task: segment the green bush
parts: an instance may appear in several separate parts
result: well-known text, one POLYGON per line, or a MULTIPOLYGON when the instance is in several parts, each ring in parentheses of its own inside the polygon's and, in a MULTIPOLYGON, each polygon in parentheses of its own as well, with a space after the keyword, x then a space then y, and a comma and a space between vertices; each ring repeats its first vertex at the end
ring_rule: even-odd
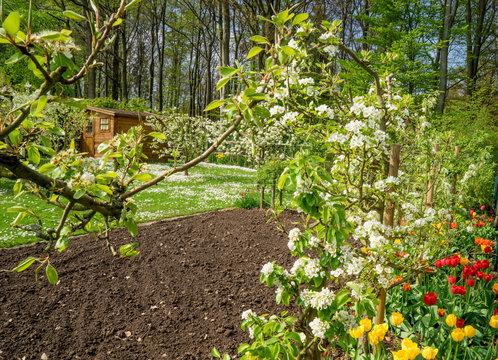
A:
POLYGON ((257 207, 259 207, 260 203, 259 198, 258 200, 259 194, 257 193, 249 193, 245 192, 240 194, 240 198, 239 198, 234 202, 234 206, 238 208, 247 209, 251 209, 257 207))

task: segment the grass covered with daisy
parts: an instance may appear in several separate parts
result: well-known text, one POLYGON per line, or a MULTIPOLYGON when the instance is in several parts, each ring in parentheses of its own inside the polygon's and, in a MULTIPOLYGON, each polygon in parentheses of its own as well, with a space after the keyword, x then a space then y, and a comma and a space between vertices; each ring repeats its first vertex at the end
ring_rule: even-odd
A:
MULTIPOLYGON (((243 167, 202 163, 189 170, 188 177, 182 173, 175 174, 156 185, 134 196, 134 201, 140 205, 137 217, 137 222, 146 222, 165 218, 192 214, 232 207, 242 192, 256 191, 256 171, 252 169, 243 167)), ((0 206, 5 210, 17 205, 31 209, 40 219, 44 225, 55 227, 62 213, 62 209, 50 205, 33 195, 28 195, 16 198, 13 191, 14 181, 4 178, 0 178, 0 206)), ((0 219, 0 247, 8 247, 20 245, 37 241, 35 236, 11 227, 9 224, 19 215, 15 212, 5 212, 0 219)), ((172 164, 162 163, 147 164, 147 172, 152 175, 159 174, 169 168, 172 164)))

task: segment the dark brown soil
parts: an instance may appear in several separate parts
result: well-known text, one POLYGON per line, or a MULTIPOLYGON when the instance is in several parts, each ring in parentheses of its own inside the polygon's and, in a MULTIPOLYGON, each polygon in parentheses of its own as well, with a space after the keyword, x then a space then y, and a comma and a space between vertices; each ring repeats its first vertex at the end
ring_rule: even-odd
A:
MULTIPOLYGON (((140 255, 132 260, 115 259, 104 249, 104 245, 88 236, 73 239, 68 249, 60 256, 55 256, 52 262, 59 274, 60 282, 56 285, 49 285, 43 270, 37 283, 34 277, 34 266, 21 274, 0 270, 0 360, 35 359, 63 360, 68 359, 154 359, 211 359, 210 350, 215 346, 223 353, 235 355, 239 344, 249 341, 248 335, 240 329, 242 311, 251 309, 258 313, 279 313, 285 309, 276 305, 274 291, 259 283, 260 269, 265 262, 276 260, 278 264, 289 266, 293 261, 287 248, 285 234, 278 232, 274 224, 267 224, 264 210, 230 210, 208 213, 154 223, 141 227, 138 237, 140 255)), ((11 269, 27 256, 43 256, 41 244, 27 247, 0 250, 0 269, 11 269)), ((119 244, 134 241, 124 228, 112 232, 112 240, 119 244)), ((295 214, 282 214, 287 225, 298 219, 295 214)))

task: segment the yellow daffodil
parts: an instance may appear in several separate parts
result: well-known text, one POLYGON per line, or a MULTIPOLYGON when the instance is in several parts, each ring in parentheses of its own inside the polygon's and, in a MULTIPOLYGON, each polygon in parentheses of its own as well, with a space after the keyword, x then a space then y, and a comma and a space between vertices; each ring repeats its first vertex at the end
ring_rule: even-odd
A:
POLYGON ((456 325, 457 317, 453 314, 449 314, 446 318, 445 320, 446 324, 450 327, 454 327, 456 325))
POLYGON ((422 357, 425 359, 430 360, 435 358, 438 353, 438 349, 434 348, 429 347, 431 346, 426 346, 422 351, 422 357))
POLYGON ((464 327, 464 333, 467 338, 471 338, 475 336, 476 332, 476 330, 472 325, 468 325, 464 327))
POLYGON ((360 325, 363 326, 365 332, 369 332, 372 328, 372 323, 371 319, 367 318, 360 320, 360 325))
POLYGON ((391 316, 391 321, 393 325, 397 326, 403 323, 404 319, 403 315, 402 314, 397 312, 393 312, 391 316))
POLYGON ((364 329, 363 326, 360 325, 360 326, 353 330, 354 329, 350 329, 349 332, 352 337, 356 339, 360 338, 363 334, 364 333, 364 329))
POLYGON ((464 339, 465 335, 463 329, 459 328, 455 328, 451 333, 451 335, 452 339, 456 342, 460 342, 464 339))
POLYGON ((489 323, 490 326, 494 328, 498 328, 498 315, 493 315, 490 320, 489 323))

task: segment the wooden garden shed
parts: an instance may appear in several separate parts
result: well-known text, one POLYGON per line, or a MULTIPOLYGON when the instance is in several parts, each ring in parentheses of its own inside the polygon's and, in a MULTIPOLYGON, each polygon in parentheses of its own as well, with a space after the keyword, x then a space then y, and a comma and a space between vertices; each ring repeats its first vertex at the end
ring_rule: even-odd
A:
MULTIPOLYGON (((99 145, 103 142, 111 140, 117 134, 126 132, 132 127, 144 124, 146 117, 156 114, 143 111, 143 112, 87 106, 88 120, 82 135, 81 142, 81 151, 86 153, 90 156, 99 157, 103 155, 97 151, 99 145)), ((146 138, 144 145, 143 150, 149 161, 165 161, 168 159, 163 157, 160 159, 152 150, 147 140, 151 138, 146 138)), ((148 126, 144 126, 145 133, 152 131, 148 126)))

